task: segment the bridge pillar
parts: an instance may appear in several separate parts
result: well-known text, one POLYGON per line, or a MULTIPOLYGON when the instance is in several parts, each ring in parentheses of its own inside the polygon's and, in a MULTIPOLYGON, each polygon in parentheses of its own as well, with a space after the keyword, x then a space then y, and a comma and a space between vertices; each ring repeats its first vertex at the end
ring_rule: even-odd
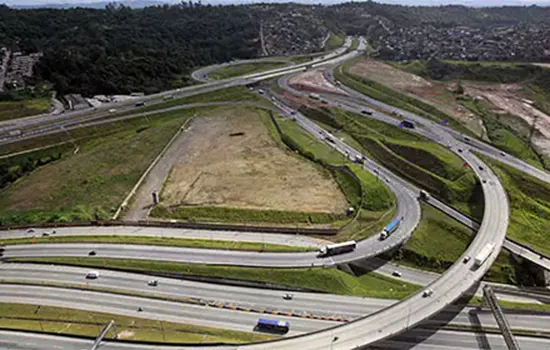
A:
POLYGON ((349 264, 338 264, 337 267, 340 270, 350 275, 355 276, 356 276, 356 274, 354 270, 350 265, 351 265, 351 263, 349 264))

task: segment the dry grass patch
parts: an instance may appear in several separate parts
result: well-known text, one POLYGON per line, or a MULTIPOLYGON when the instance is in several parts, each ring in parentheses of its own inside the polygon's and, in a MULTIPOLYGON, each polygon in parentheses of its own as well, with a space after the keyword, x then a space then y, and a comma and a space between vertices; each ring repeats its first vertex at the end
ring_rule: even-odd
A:
POLYGON ((188 135, 189 139, 186 155, 181 163, 175 164, 163 190, 161 204, 165 206, 199 206, 308 212, 313 213, 343 213, 348 205, 346 199, 329 173, 311 163, 305 162, 281 147, 267 130, 266 123, 272 123, 264 112, 247 109, 232 109, 220 110, 218 116, 206 116, 193 120, 188 135))

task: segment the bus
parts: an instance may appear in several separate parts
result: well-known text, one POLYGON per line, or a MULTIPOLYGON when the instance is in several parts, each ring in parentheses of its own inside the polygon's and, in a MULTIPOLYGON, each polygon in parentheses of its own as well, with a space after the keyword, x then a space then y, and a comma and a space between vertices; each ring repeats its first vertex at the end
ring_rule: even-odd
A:
POLYGON ((285 333, 289 331, 289 322, 287 321, 281 321, 273 320, 269 319, 259 318, 257 322, 256 328, 259 330, 269 331, 272 332, 285 333))
POLYGON ((399 219, 395 219, 386 226, 382 232, 381 231, 380 238, 381 240, 385 240, 388 237, 394 232, 396 231, 400 224, 401 220, 399 219))
POLYGON ((481 266, 489 257, 493 251, 495 247, 495 243, 488 243, 479 253, 475 258, 475 265, 477 266, 481 266))
POLYGON ((345 253, 353 251, 356 247, 357 245, 356 241, 349 241, 345 242, 334 244, 327 245, 319 249, 319 256, 328 256, 345 253))

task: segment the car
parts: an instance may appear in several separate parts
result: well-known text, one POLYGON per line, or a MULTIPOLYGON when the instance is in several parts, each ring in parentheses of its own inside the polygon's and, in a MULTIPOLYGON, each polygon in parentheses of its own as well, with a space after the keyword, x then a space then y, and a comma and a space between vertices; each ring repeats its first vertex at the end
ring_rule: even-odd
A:
POLYGON ((283 299, 287 300, 291 300, 293 299, 293 295, 289 293, 285 294, 284 293, 283 299))
POLYGON ((504 157, 507 155, 503 152, 500 152, 500 155, 504 157))
POLYGON ((462 153, 462 149, 458 149, 458 152, 461 153, 462 153))
POLYGON ((95 279, 99 278, 99 272, 95 271, 89 271, 86 276, 87 279, 95 279))
POLYGON ((365 109, 361 110, 361 112, 362 114, 371 115, 373 114, 372 111, 366 110, 365 109))
POLYGON ((479 170, 483 171, 485 169, 481 166, 479 166, 479 170))
POLYGON ((149 280, 147 284, 150 286, 158 286, 158 281, 156 280, 149 280))
POLYGON ((89 252, 88 255, 91 256, 96 256, 96 252, 97 251, 93 250, 89 252))
POLYGON ((295 110, 291 110, 290 113, 292 115, 296 115, 296 111, 295 110))
POLYGON ((466 141, 470 141, 470 138, 466 137, 464 137, 465 142, 466 141))
POLYGON ((464 256, 463 263, 468 263, 471 259, 471 257, 470 256, 466 256, 465 258, 464 256))
POLYGON ((113 113, 116 112, 116 109, 114 108, 108 110, 109 113, 113 113))
POLYGON ((393 276, 400 277, 402 276, 402 273, 396 270, 395 269, 392 273, 393 276))
POLYGON ((423 293, 423 297, 429 297, 433 294, 433 290, 431 289, 426 289, 423 293))
POLYGON ((35 231, 35 230, 31 228, 32 229, 28 229, 27 232, 28 233, 34 233, 35 231))
POLYGON ((50 235, 50 233, 48 232, 43 232, 42 236, 45 237, 51 236, 50 235))
POLYGON ((263 95, 264 94, 264 90, 263 89, 259 89, 258 92, 259 94, 263 95))
POLYGON ((487 180, 485 179, 482 180, 483 183, 487 183, 487 180))

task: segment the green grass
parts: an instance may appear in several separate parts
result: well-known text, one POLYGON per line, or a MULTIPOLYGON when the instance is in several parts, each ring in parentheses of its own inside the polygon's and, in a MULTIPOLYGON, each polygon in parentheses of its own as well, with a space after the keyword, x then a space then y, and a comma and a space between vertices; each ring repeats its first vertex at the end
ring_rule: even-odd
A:
MULTIPOLYGON (((394 257, 394 261, 404 265, 434 272, 442 273, 458 260, 471 242, 476 232, 429 205, 422 203, 422 216, 419 224, 413 233, 412 237, 407 243, 394 257)), ((515 262, 512 257, 506 250, 502 250, 495 262, 484 277, 486 281, 506 284, 523 285, 535 285, 533 273, 523 266, 515 262)))
MULTIPOLYGON (((527 310, 542 311, 546 311, 546 312, 550 311, 550 304, 540 304, 530 303, 514 302, 503 300, 498 300, 499 304, 502 308, 506 309, 517 310, 527 310)), ((468 303, 469 305, 480 306, 481 304, 482 298, 478 296, 474 296, 468 303)))
POLYGON ((197 103, 216 102, 247 102, 254 103, 268 107, 272 104, 256 92, 252 92, 243 86, 235 86, 218 90, 190 96, 181 98, 178 98, 159 103, 138 108, 132 110, 114 114, 112 114, 108 117, 130 115, 136 113, 158 110, 181 105, 197 103))
POLYGON ((44 113, 48 111, 50 100, 49 98, 38 98, 34 99, 19 101, 0 101, 0 121, 8 120, 13 119, 44 113))
MULTIPOLYGON (((66 335, 72 335, 96 338, 106 324, 114 320, 119 334, 128 334, 123 339, 138 341, 144 341, 166 343, 245 343, 273 339, 270 335, 259 334, 221 329, 138 318, 66 308, 36 305, 9 303, 0 303, 0 328, 4 329, 23 330, 35 332, 43 332, 66 335)), ((107 335, 106 339, 113 339, 114 334, 111 330, 107 335)))
POLYGON ((331 32, 329 38, 326 43, 325 46, 325 50, 331 50, 336 49, 344 45, 345 39, 345 37, 340 35, 335 34, 331 32))
POLYGON ((285 67, 289 63, 279 62, 258 62, 256 63, 246 63, 222 67, 209 73, 208 76, 211 79, 219 80, 238 76, 252 74, 274 69, 285 67))
POLYGON ((197 206, 169 208, 158 204, 151 212, 150 216, 182 220, 189 222, 220 222, 243 223, 273 223, 287 225, 308 225, 327 224, 346 219, 345 214, 315 213, 289 211, 271 210, 262 210, 239 208, 225 207, 197 206))
POLYGON ((73 243, 94 243, 117 244, 130 244, 151 245, 181 247, 203 248, 218 249, 253 251, 286 252, 292 252, 315 251, 316 247, 295 247, 287 245, 273 244, 268 244, 253 242, 229 241, 218 240, 181 238, 154 236, 134 236, 114 235, 110 236, 104 235, 90 236, 57 236, 30 238, 2 239, 1 243, 7 245, 34 244, 73 243))
POLYGON ((342 83, 355 90, 382 102, 394 106, 437 122, 441 122, 447 120, 448 126, 458 131, 471 135, 473 135, 469 129, 450 116, 431 105, 407 95, 399 92, 387 86, 349 72, 349 68, 357 62, 357 58, 337 67, 334 71, 335 78, 342 83))
POLYGON ((359 45, 359 40, 357 39, 353 39, 350 47, 350 51, 357 50, 357 49, 359 45))
MULTIPOLYGON (((244 280, 274 283, 290 287, 303 288, 324 292, 343 295, 366 296, 371 297, 401 299, 418 290, 422 287, 374 273, 368 273, 358 277, 352 276, 335 268, 288 268, 283 269, 267 268, 256 268, 225 266, 183 264, 168 262, 160 262, 136 260, 108 259, 106 267, 131 271, 148 272, 166 272, 189 276, 224 277, 244 280)), ((104 267, 102 258, 15 258, 8 261, 28 261, 94 267, 104 267)))
POLYGON ((507 193, 511 212, 507 236, 517 242, 527 246, 550 257, 550 246, 547 244, 550 239, 550 185, 502 163, 483 156, 480 156, 497 174, 507 193))
POLYGON ((466 249, 472 239, 475 232, 462 224, 451 218, 442 212, 425 203, 421 203, 422 213, 421 221, 413 233, 412 237, 402 249, 398 255, 396 260, 412 266, 438 272, 442 272, 452 265, 456 261, 457 261, 466 249))
POLYGON ((372 158, 402 177, 423 188, 435 196, 474 218, 481 218, 483 214, 483 202, 482 193, 479 189, 480 185, 471 169, 465 167, 463 161, 447 149, 423 137, 392 125, 368 118, 336 110, 332 110, 332 117, 335 122, 360 145, 360 149, 372 158))
POLYGON ((360 212, 357 220, 348 226, 333 239, 337 241, 342 241, 352 239, 360 240, 378 232, 390 221, 395 212, 396 201, 394 195, 385 184, 372 174, 364 170, 358 165, 352 163, 337 151, 312 136, 293 121, 288 119, 277 118, 276 120, 287 144, 305 157, 319 164, 331 166, 347 166, 361 182, 363 194, 360 201, 355 196, 349 195, 347 200, 352 204, 362 202, 360 212))
POLYGON ((121 122, 94 128, 74 130, 74 138, 82 137, 77 155, 72 153, 58 160, 41 167, 0 191, 0 221, 3 225, 36 222, 55 222, 94 219, 96 216, 103 219, 109 218, 143 172, 175 133, 186 119, 196 111, 187 110, 160 114, 147 120, 141 119, 121 122), (103 132, 108 132, 106 136, 99 136, 103 132))

